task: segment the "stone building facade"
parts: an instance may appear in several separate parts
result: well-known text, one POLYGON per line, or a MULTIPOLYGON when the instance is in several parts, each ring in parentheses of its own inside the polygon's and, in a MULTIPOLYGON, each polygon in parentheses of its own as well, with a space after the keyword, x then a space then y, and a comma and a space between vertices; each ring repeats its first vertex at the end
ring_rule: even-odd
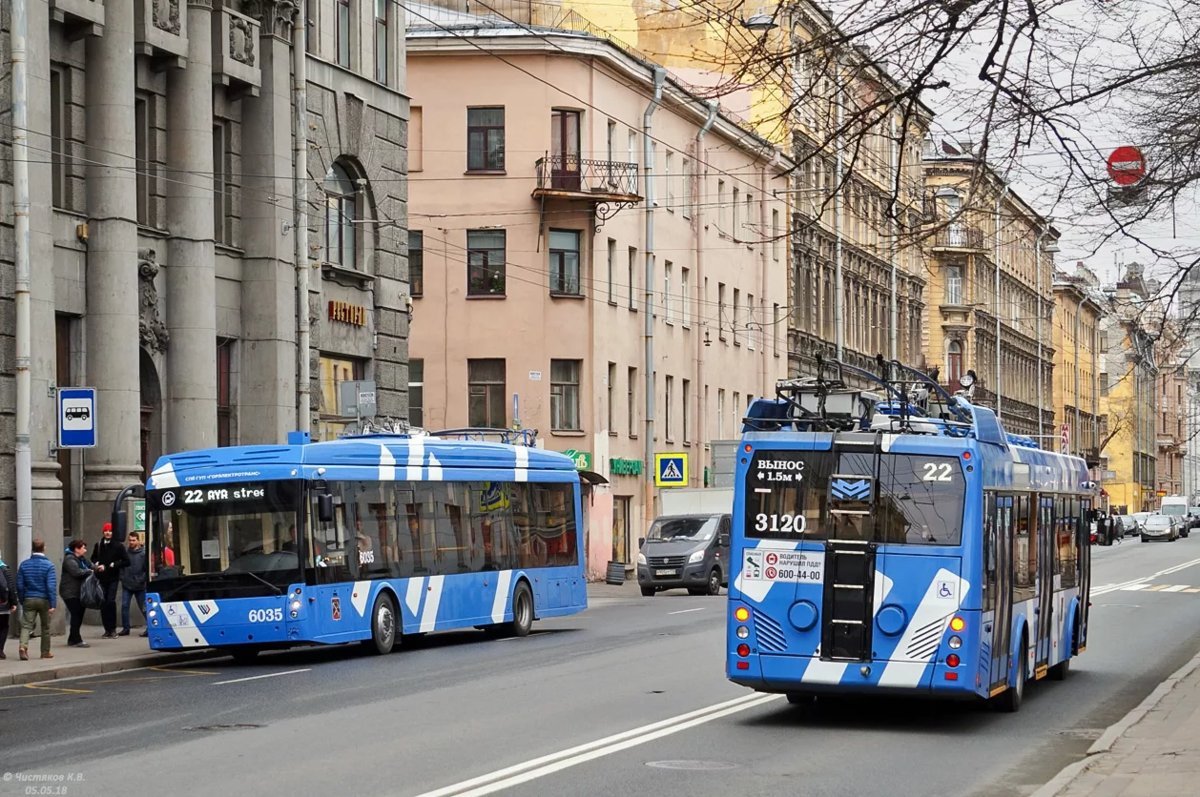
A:
MULTIPOLYGON (((406 417, 408 312, 406 195, 408 100, 405 93, 403 16, 395 4, 314 0, 25 0, 29 8, 28 55, 31 215, 33 530, 61 551, 59 535, 94 538, 119 489, 141 480, 160 453, 220 445, 282 442, 289 430, 310 427, 314 437, 333 435, 343 423, 336 384, 346 379, 375 379, 380 415, 406 417), (95 386, 98 445, 87 450, 56 450, 56 387, 95 386), (300 10, 306 13, 306 216, 297 213, 293 160, 296 124, 293 44, 300 10), (306 219, 308 293, 298 300, 297 223, 306 219), (298 350, 299 305, 312 322, 308 352, 298 350), (299 385, 301 356, 308 359, 311 380, 299 385)), ((8 135, 0 146, 0 404, 0 545, 14 558, 14 257, 12 149, 8 135)), ((10 3, 0 5, 0 122, 11 122, 10 3)))

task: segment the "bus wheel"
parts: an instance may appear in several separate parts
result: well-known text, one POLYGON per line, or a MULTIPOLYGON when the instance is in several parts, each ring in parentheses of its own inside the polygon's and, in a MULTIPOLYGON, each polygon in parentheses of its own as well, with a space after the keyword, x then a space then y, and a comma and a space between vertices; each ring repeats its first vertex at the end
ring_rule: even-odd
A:
POLYGON ((517 585, 513 595, 513 618, 508 630, 513 636, 520 637, 527 636, 531 631, 534 615, 534 602, 533 595, 527 583, 521 580, 517 585))
POLYGON ((372 652, 380 655, 390 653, 395 646, 397 633, 396 614, 395 605, 389 595, 385 593, 378 596, 374 604, 371 624, 372 638, 363 642, 372 652))
POLYGON ((230 653, 234 662, 239 665, 248 665, 254 663, 259 653, 259 648, 255 646, 241 646, 231 649, 230 653))
POLYGON ((1056 681, 1061 681, 1065 680, 1070 670, 1071 659, 1067 658, 1050 668, 1049 673, 1050 677, 1056 681))
POLYGON ((1026 646, 1023 641, 1021 648, 1021 657, 1017 664, 1015 684, 998 696, 1000 709, 1005 712, 1012 713, 1019 711, 1022 703, 1026 680, 1024 659, 1026 646))
POLYGON ((707 595, 719 595, 722 581, 720 568, 713 568, 708 575, 707 590, 707 595))

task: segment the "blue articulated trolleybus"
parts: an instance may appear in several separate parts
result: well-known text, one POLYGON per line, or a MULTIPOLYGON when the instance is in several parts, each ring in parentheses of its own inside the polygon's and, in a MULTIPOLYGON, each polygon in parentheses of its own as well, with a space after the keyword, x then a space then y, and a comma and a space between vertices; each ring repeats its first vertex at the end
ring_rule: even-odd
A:
POLYGON ((163 456, 157 463, 146 487, 151 574, 146 597, 150 646, 161 651, 203 647, 227 648, 236 658, 252 658, 259 650, 309 643, 362 642, 378 652, 388 652, 402 635, 474 627, 525 636, 534 619, 571 614, 586 609, 579 475, 569 457, 531 447, 532 435, 513 433, 500 443, 471 432, 445 436, 367 435, 310 443, 297 436, 287 444, 217 448, 163 456))
POLYGON ((931 376, 879 357, 879 375, 839 363, 819 362, 817 378, 779 382, 776 399, 759 399, 749 408, 737 457, 727 639, 727 676, 758 691, 787 694, 790 702, 802 703, 822 694, 894 694, 990 700, 1013 712, 1020 707, 1027 680, 1066 676, 1072 656, 1083 650, 1087 637, 1089 576, 1088 518, 1095 489, 1082 459, 1040 450, 1031 439, 1006 434, 994 411, 972 405, 973 371, 961 378, 964 389, 952 396, 931 376), (847 387, 846 372, 873 384, 871 392, 847 387))

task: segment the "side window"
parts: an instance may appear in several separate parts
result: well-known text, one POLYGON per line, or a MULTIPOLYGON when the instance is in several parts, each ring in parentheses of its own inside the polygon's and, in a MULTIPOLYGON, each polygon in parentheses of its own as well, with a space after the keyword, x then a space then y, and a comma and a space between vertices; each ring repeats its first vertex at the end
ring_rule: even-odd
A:
POLYGON ((989 492, 985 497, 983 549, 985 576, 983 587, 983 595, 982 608, 984 612, 995 610, 997 588, 997 558, 998 544, 997 533, 999 527, 996 496, 989 492))
POLYGON ((1031 527, 1030 496, 1022 495, 1015 499, 1017 510, 1014 542, 1014 601, 1026 600, 1033 596, 1033 588, 1036 576, 1037 560, 1036 529, 1031 527))

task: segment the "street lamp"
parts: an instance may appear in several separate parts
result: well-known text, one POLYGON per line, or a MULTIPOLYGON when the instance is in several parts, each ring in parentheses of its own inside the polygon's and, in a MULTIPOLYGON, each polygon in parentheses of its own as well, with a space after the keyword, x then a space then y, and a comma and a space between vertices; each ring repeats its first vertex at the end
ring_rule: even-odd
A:
POLYGON ((759 11, 741 22, 742 27, 752 32, 761 33, 768 32, 778 27, 773 14, 769 14, 760 9, 759 11))
MULTIPOLYGON (((1038 436, 1044 434, 1043 422, 1044 402, 1044 375, 1042 329, 1043 304, 1042 299, 1042 253, 1057 254, 1059 250, 1056 239, 1051 238, 1046 246, 1042 247, 1042 241, 1051 231, 1051 223, 1048 219, 1046 225, 1038 234, 1035 243, 1035 256, 1037 303, 1037 326, 1036 335, 1038 342, 1038 374, 1037 381, 1038 403, 1038 436)), ((1076 434, 1078 434, 1079 385, 1078 372, 1078 335, 1079 313, 1082 306, 1082 301, 1076 313, 1075 350, 1076 434)))

